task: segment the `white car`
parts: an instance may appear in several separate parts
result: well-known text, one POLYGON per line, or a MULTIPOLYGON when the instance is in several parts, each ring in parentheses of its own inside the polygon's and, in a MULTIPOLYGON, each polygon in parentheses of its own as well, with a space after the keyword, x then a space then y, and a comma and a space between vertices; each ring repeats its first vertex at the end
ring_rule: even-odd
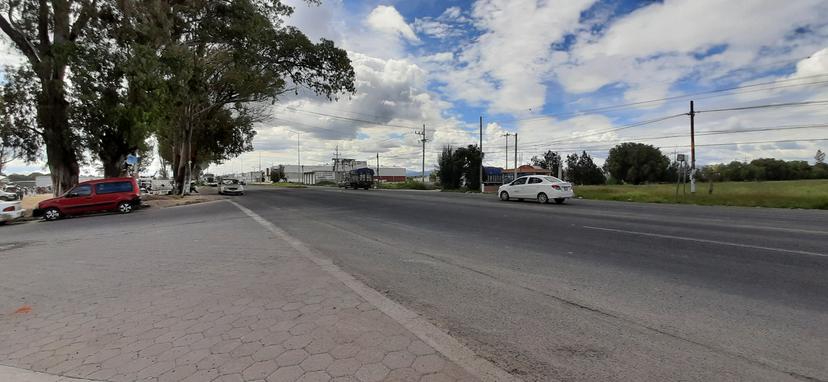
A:
POLYGON ((524 176, 518 178, 512 182, 499 187, 498 192, 499 198, 504 201, 515 199, 521 200, 526 199, 534 199, 543 204, 548 203, 550 199, 555 201, 555 203, 560 204, 564 203, 566 199, 574 197, 572 184, 551 176, 524 176))
POLYGON ((16 193, 12 192, 8 192, 2 189, 0 189, 0 201, 14 201, 18 199, 18 195, 16 193))
POLYGON ((25 211, 21 206, 21 201, 14 201, 10 202, 4 201, 0 201, 0 225, 5 224, 5 223, 22 217, 25 211))
POLYGON ((232 194, 244 195, 244 187, 241 182, 237 179, 227 178, 225 178, 220 181, 218 193, 221 195, 232 194))

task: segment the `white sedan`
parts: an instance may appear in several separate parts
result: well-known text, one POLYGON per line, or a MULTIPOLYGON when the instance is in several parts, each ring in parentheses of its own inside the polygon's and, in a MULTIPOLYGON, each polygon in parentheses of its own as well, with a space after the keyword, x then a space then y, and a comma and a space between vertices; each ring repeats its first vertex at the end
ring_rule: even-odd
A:
POLYGON ((220 181, 218 193, 221 195, 235 194, 236 195, 244 195, 244 188, 243 183, 237 179, 229 178, 225 178, 220 181))
POLYGON ((8 202, 4 201, 0 201, 0 225, 5 224, 6 222, 14 220, 22 217, 25 211, 21 206, 21 201, 14 201, 8 202))
POLYGON ((534 199, 543 204, 548 203, 550 199, 553 200, 558 204, 562 204, 565 200, 574 196, 572 184, 551 176, 524 176, 518 178, 512 182, 499 187, 498 194, 501 200, 506 201, 513 199, 523 200, 524 199, 534 199))

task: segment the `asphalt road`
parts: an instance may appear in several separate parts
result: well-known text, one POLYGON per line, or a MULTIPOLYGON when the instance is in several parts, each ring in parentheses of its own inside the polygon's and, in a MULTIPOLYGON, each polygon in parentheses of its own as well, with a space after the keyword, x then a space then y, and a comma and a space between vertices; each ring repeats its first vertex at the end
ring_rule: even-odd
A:
POLYGON ((828 211, 813 211, 662 205, 574 200, 565 205, 542 205, 526 202, 500 202, 489 196, 427 192, 323 189, 280 189, 251 187, 246 195, 235 199, 301 240, 371 286, 421 314, 499 366, 527 380, 709 381, 714 380, 773 381, 789 380, 828 381, 828 211))

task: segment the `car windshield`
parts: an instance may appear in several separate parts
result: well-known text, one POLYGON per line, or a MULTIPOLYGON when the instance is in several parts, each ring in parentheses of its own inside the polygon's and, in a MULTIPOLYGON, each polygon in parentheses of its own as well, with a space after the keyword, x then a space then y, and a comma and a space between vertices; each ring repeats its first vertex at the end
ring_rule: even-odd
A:
POLYGON ((550 182, 554 182, 552 183, 559 182, 564 182, 560 179, 552 176, 544 176, 542 178, 550 182))
POLYGON ((222 179, 222 184, 227 185, 239 184, 238 183, 240 182, 236 179, 224 179, 223 181, 222 179))

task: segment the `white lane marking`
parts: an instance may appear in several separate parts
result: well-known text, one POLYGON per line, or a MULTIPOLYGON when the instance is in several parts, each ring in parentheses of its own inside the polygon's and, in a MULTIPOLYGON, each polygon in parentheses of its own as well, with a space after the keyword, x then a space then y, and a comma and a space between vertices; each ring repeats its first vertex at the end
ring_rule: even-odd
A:
POLYGON ((342 270, 331 261, 316 254, 302 242, 252 211, 234 201, 229 201, 243 212, 275 235, 280 239, 285 241, 302 255, 316 264, 343 283, 375 307, 410 331, 416 336, 450 360, 462 367, 471 374, 483 381, 521 381, 519 379, 499 368, 489 361, 477 356, 473 351, 414 312, 393 301, 342 270))
POLYGON ((721 241, 670 235, 643 232, 631 231, 609 228, 589 226, 583 226, 583 228, 606 231, 654 237, 673 239, 706 243, 730 246, 757 249, 769 251, 781 252, 815 256, 824 257, 828 257, 828 254, 779 248, 769 247, 754 245, 721 241))

